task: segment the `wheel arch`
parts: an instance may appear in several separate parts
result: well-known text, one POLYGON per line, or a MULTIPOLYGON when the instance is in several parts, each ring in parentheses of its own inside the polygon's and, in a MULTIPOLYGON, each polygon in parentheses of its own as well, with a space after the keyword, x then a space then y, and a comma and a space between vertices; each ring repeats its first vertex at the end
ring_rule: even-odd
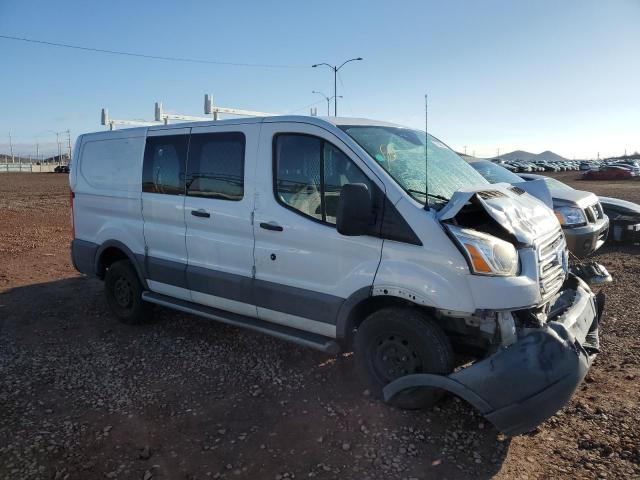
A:
POLYGON ((336 337, 343 349, 348 350, 352 347, 354 336, 354 330, 370 315, 374 312, 390 306, 411 307, 416 307, 428 312, 434 310, 432 307, 421 305, 399 296, 391 295, 372 295, 372 287, 365 287, 355 292, 348 298, 344 302, 339 310, 336 328, 336 337))
POLYGON ((148 288, 146 281, 146 277, 144 274, 144 256, 135 254, 123 243, 117 240, 107 240, 101 244, 96 253, 95 260, 95 270, 96 274, 99 278, 103 279, 108 267, 116 261, 128 259, 131 262, 138 276, 141 283, 145 289, 148 288))

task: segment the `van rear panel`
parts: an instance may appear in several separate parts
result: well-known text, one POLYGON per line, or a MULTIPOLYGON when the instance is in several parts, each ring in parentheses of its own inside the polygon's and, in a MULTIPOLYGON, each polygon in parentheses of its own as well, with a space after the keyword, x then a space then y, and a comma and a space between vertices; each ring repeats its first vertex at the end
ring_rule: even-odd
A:
POLYGON ((76 240, 82 240, 84 250, 93 244, 96 249, 106 241, 115 241, 123 243, 135 254, 144 254, 143 224, 141 206, 142 165, 147 128, 139 128, 120 131, 94 133, 82 135, 78 140, 79 145, 78 152, 71 169, 70 185, 74 195, 73 210, 76 240))

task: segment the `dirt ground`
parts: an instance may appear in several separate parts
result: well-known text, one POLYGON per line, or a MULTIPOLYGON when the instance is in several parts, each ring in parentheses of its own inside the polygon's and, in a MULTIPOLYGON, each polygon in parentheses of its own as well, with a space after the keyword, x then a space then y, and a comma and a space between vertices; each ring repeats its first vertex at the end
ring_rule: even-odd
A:
MULTIPOLYGON (((614 283, 604 288, 607 298, 606 315, 601 328, 602 352, 578 392, 564 409, 531 434, 505 439, 463 402, 449 396, 431 411, 399 411, 371 398, 356 374, 351 354, 331 357, 265 336, 159 308, 155 324, 141 327, 124 326, 113 319, 107 308, 100 281, 83 277, 73 270, 69 257, 70 223, 67 176, 63 174, 0 174, 0 478, 87 479, 296 479, 529 478, 640 478, 640 247, 603 247, 596 257, 614 275, 614 283)), ((640 181, 602 182, 575 181, 578 171, 554 175, 579 188, 640 202, 640 181)))

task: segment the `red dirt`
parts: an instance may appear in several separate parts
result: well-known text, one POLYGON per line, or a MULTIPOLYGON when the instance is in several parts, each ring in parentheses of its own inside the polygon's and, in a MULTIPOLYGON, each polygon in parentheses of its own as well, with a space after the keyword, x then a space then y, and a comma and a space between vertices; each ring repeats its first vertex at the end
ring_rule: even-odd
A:
MULTIPOLYGON (((640 477, 640 296, 640 247, 604 247, 595 256, 614 275, 614 283, 604 288, 608 301, 602 328, 602 351, 582 386, 566 408, 529 435, 506 439, 459 400, 448 397, 431 411, 398 411, 370 398, 357 377, 350 354, 333 358, 268 337, 166 310, 157 310, 158 322, 144 327, 127 327, 114 320, 106 307, 100 281, 81 277, 68 260, 70 235, 67 176, 63 174, 0 174, 0 463, 0 478, 104 479, 312 478, 397 479, 420 478, 619 478, 640 477)), ((577 187, 640 202, 640 182, 577 182, 577 171, 553 175, 577 187)))

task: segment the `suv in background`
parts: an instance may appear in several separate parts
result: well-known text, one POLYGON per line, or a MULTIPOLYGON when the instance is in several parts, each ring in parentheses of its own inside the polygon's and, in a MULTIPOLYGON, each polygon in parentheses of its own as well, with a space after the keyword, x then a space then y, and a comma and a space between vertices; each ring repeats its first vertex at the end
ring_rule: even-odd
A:
POLYGON ((608 233, 609 222, 596 195, 590 192, 562 188, 562 184, 549 177, 527 173, 515 174, 493 163, 482 160, 468 160, 469 164, 491 183, 504 182, 519 186, 526 180, 543 180, 550 192, 553 210, 561 225, 570 251, 579 258, 583 258, 591 254, 605 243, 608 233))

